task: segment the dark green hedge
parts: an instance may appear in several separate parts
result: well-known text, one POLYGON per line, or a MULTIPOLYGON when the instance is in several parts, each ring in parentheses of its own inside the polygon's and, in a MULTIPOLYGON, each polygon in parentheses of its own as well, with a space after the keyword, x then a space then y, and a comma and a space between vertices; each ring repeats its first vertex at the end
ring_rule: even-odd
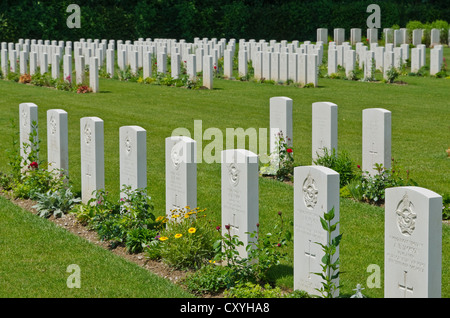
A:
POLYGON ((447 20, 450 15, 449 0, 405 0, 401 1, 351 0, 223 0, 109 0, 49 0, 43 1, 21 0, 0 0, 0 41, 16 41, 20 38, 60 40, 77 40, 81 38, 89 38, 133 40, 140 37, 185 39, 190 42, 194 37, 250 39, 299 40, 316 40, 316 28, 328 28, 331 34, 333 28, 345 28, 348 34, 351 28, 367 28, 366 21, 370 13, 366 13, 366 9, 369 4, 375 3, 381 6, 381 28, 397 25, 404 27, 411 19, 426 23, 438 20, 447 20), (71 29, 66 26, 66 21, 70 14, 65 11, 70 3, 77 3, 81 9, 81 29, 71 29))

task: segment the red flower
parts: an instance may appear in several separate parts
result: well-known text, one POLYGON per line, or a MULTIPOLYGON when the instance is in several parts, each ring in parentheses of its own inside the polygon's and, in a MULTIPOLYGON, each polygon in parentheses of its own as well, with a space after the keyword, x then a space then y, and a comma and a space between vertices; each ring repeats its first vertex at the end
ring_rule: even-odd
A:
POLYGON ((357 165, 357 168, 360 169, 361 168, 360 165, 357 165))
POLYGON ((221 227, 220 226, 220 225, 216 227, 216 230, 219 231, 221 227))
POLYGON ((287 151, 288 153, 292 153, 293 151, 293 149, 292 148, 288 148, 287 151))
POLYGON ((217 68, 217 66, 214 66, 215 71, 217 68))
POLYGON ((30 168, 37 169, 38 167, 38 166, 37 162, 32 162, 29 166, 30 168))

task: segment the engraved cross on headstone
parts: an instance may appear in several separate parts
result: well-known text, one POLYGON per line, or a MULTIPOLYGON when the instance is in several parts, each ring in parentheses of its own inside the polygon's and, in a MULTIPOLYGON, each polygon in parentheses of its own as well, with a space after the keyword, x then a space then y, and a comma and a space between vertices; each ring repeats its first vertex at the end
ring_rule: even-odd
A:
POLYGON ((408 287, 406 282, 407 278, 407 271, 404 271, 404 281, 403 285, 399 283, 398 285, 399 289, 404 290, 404 296, 406 299, 407 293, 408 292, 413 293, 413 287, 408 287))
POLYGON ((174 198, 173 207, 174 210, 182 208, 180 206, 177 202, 178 200, 177 201, 178 195, 176 194, 174 194, 174 198))
POLYGON ((236 214, 233 214, 233 221, 231 225, 230 223, 230 229, 232 230, 232 234, 234 235, 238 235, 236 234, 239 233, 239 226, 237 225, 236 218, 236 214))
POLYGON ((374 159, 375 157, 378 153, 378 152, 374 150, 374 142, 372 142, 372 150, 369 150, 369 154, 371 155, 371 167, 369 168, 374 168, 375 163, 376 163, 374 159))
POLYGON ((305 252, 305 256, 308 257, 308 278, 311 278, 311 259, 314 259, 316 256, 316 254, 312 254, 311 249, 311 240, 309 240, 308 249, 308 250, 309 251, 305 252))

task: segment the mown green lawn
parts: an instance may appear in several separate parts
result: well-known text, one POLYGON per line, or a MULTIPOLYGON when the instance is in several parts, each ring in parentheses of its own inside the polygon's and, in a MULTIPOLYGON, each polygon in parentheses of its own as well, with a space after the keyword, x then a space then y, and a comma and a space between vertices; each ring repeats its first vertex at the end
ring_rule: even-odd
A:
POLYGON ((130 262, 63 229, 48 221, 20 208, 0 195, 0 298, 52 298, 56 297, 69 298, 75 297, 86 298, 117 298, 121 297, 134 298, 188 298, 193 296, 166 280, 130 262), (77 273, 68 266, 73 264, 77 265, 79 270, 79 280, 75 277, 77 273), (81 285, 71 285, 79 281, 81 285))
MULTIPOLYGON (((80 191, 80 117, 97 116, 104 120, 106 190, 118 198, 119 190, 119 127, 126 125, 138 125, 147 130, 147 175, 149 190, 157 215, 163 215, 165 207, 164 160, 164 140, 175 129, 181 127, 189 129, 193 138, 202 138, 194 135, 194 120, 201 120, 203 132, 210 127, 218 128, 224 135, 212 137, 222 139, 225 148, 225 128, 269 128, 269 98, 276 96, 286 96, 293 99, 294 149, 296 165, 311 165, 311 103, 321 101, 329 101, 338 105, 338 151, 347 151, 356 164, 361 164, 362 138, 361 133, 362 109, 380 107, 392 111, 392 155, 403 171, 409 170, 410 177, 421 186, 442 194, 450 194, 450 162, 445 151, 450 145, 450 79, 400 77, 409 85, 391 85, 379 83, 352 82, 344 80, 319 79, 319 88, 300 89, 296 87, 223 80, 214 80, 214 90, 197 90, 124 82, 108 79, 100 79, 100 94, 78 94, 4 81, 0 81, 0 135, 0 148, 6 149, 11 147, 10 117, 18 124, 18 107, 21 102, 32 102, 39 106, 39 129, 41 140, 41 157, 46 158, 46 110, 59 107, 69 113, 69 172, 75 191, 80 191)), ((384 209, 341 199, 341 230, 344 235, 341 245, 342 295, 351 295, 357 283, 365 286, 368 276, 367 267, 371 264, 378 264, 383 272, 384 209)), ((259 188, 260 222, 262 232, 270 231, 277 212, 282 211, 287 225, 293 220, 293 190, 290 185, 260 178, 259 188)), ((198 207, 207 208, 211 217, 220 223, 220 163, 202 163, 198 165, 198 207)), ((449 226, 443 225, 443 256, 442 297, 450 297, 450 247, 449 226)), ((292 287, 292 260, 277 270, 279 284, 292 287)), ((382 285, 380 289, 364 289, 365 294, 371 297, 383 297, 382 285)), ((3 152, 0 171, 8 171, 7 159, 3 152)), ((34 278, 37 285, 46 286, 43 275, 34 278)), ((24 239, 19 246, 25 250, 28 241, 24 239)), ((445 47, 445 55, 449 61, 450 49, 445 47)), ((203 140, 203 149, 212 141, 203 140)), ((30 296, 24 289, 23 296, 30 296)), ((23 231, 32 231, 25 226, 23 231)))

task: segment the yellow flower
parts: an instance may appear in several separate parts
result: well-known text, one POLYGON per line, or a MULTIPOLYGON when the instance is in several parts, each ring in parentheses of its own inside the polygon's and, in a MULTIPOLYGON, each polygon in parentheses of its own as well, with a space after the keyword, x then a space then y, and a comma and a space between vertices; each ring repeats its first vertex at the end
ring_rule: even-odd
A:
POLYGON ((209 263, 215 264, 214 263, 217 261, 210 260, 209 259, 209 263))
POLYGON ((196 232, 196 229, 194 228, 189 228, 188 232, 192 234, 196 232))
POLYGON ((164 236, 159 238, 160 241, 164 241, 168 239, 169 238, 164 236))
POLYGON ((189 218, 190 214, 188 213, 184 215, 184 218, 189 218))
POLYGON ((178 238, 182 237, 182 234, 180 233, 176 234, 174 234, 176 235, 173 237, 178 238))
POLYGON ((187 210, 191 208, 188 206, 186 206, 185 209, 187 209, 187 210))
POLYGON ((170 217, 175 218, 179 217, 179 214, 175 214, 170 217))
POLYGON ((160 217, 156 218, 156 222, 160 222, 164 220, 164 216, 158 216, 160 217))

